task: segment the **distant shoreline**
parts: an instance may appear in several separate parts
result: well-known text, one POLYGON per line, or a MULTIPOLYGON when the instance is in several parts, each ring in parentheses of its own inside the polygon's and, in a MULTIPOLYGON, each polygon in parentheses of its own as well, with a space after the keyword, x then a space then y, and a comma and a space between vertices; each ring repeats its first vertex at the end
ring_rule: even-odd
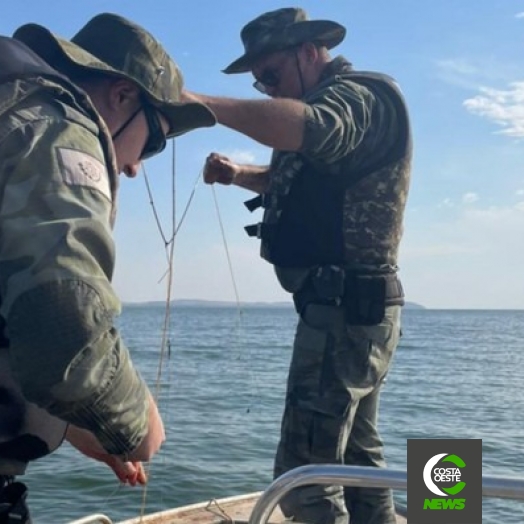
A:
MULTIPOLYGON (((171 301, 171 307, 206 307, 210 308, 215 307, 237 307, 237 303, 233 301, 221 301, 192 299, 179 299, 171 301)), ((241 302, 241 307, 252 308, 290 308, 294 307, 292 301, 278 301, 276 302, 241 302)), ((124 302, 124 307, 156 307, 165 305, 165 301, 146 301, 142 302, 124 302)), ((407 301, 404 307, 408 309, 426 309, 425 307, 419 304, 407 301)))

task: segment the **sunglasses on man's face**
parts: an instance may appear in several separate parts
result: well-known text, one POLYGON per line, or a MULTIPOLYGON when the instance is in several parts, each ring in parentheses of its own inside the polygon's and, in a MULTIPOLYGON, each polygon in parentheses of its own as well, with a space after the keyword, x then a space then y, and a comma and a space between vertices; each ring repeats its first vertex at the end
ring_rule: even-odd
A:
POLYGON ((282 79, 282 70, 286 62, 289 58, 293 57, 297 60, 296 50, 298 46, 294 46, 283 51, 279 61, 275 64, 268 66, 262 70, 261 74, 255 77, 255 82, 253 83, 253 87, 263 94, 268 94, 266 90, 278 87, 282 79))
POLYGON ((257 78, 255 82, 253 83, 253 87, 263 94, 267 94, 267 88, 274 88, 278 86, 281 80, 281 76, 277 70, 270 68, 266 68, 257 78))
POLYGON ((146 103, 142 107, 144 112, 149 132, 147 140, 140 155, 140 160, 145 160, 161 152, 165 149, 167 140, 166 141, 166 136, 162 128, 159 116, 156 110, 146 103))

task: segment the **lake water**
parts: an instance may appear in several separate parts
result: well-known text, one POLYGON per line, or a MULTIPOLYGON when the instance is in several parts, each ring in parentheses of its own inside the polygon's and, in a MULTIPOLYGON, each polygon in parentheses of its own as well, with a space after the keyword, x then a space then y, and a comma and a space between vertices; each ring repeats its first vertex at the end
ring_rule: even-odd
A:
MULTIPOLYGON (((35 524, 60 524, 96 512, 103 512, 115 521, 179 505, 264 489, 271 480, 273 454, 277 445, 286 379, 296 319, 292 307, 245 308, 241 311, 233 307, 175 307, 172 312, 170 335, 170 356, 164 360, 160 386, 160 406, 167 429, 167 441, 158 457, 151 464, 149 484, 145 496, 141 488, 120 487, 106 467, 84 458, 66 444, 54 455, 31 466, 25 479, 30 489, 30 505, 35 524)), ((406 440, 410 438, 480 438, 483 442, 483 473, 489 475, 524 476, 524 311, 454 311, 405 309, 403 315, 403 337, 382 396, 380 425, 389 467, 406 470, 406 440)), ((161 306, 126 306, 119 322, 123 335, 137 365, 152 388, 156 382, 164 310, 161 306)), ((523 524, 524 520, 524 503, 489 498, 483 504, 483 523, 523 524)), ((397 493, 398 499, 405 502, 405 493, 397 493)))

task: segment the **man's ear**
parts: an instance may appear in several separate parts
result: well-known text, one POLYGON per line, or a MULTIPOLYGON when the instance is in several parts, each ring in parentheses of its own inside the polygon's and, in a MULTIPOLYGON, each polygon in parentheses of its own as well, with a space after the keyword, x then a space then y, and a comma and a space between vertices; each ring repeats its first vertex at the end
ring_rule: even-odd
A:
POLYGON ((132 83, 124 79, 118 79, 111 84, 109 95, 109 102, 112 109, 117 111, 123 109, 129 110, 128 107, 133 109, 137 106, 137 102, 139 95, 139 89, 132 83))
POLYGON ((315 62, 318 56, 318 50, 317 48, 314 44, 310 42, 306 42, 303 47, 306 58, 306 62, 311 63, 315 62))

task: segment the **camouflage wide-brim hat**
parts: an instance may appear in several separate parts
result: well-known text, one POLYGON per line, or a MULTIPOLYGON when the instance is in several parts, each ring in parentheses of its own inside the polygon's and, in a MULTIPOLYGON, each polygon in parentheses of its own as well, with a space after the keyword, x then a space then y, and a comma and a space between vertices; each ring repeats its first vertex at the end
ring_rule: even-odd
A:
POLYGON ((156 39, 143 28, 120 16, 108 13, 104 13, 94 17, 69 41, 58 37, 42 26, 35 24, 26 24, 15 31, 13 37, 23 42, 58 71, 67 73, 71 67, 128 79, 140 89, 148 102, 157 108, 169 122, 168 138, 177 136, 196 128, 213 126, 216 122, 216 117, 206 105, 195 102, 179 102, 183 84, 183 77, 178 67, 156 39))
POLYGON ((241 57, 234 61, 223 70, 225 74, 249 72, 254 64, 262 56, 298 45, 305 42, 313 42, 331 49, 337 45, 344 39, 346 32, 345 27, 335 22, 327 20, 309 20, 306 12, 300 8, 284 8, 265 13, 245 25, 241 31, 241 38, 244 46, 245 52, 241 57))

